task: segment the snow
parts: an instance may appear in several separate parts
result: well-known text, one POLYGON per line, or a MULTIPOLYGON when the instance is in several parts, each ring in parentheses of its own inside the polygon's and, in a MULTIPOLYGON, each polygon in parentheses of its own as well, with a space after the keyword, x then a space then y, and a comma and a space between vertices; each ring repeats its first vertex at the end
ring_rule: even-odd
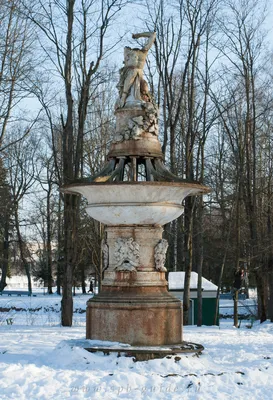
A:
MULTIPOLYGON (((168 276, 168 282, 169 290, 183 290, 184 288, 184 284, 185 272, 180 271, 178 272, 170 272, 168 276)), ((202 289, 206 291, 217 291, 217 286, 208 280, 206 278, 202 277, 202 289)), ((198 274, 195 272, 191 272, 191 276, 190 289, 197 290, 198 274)))
POLYGON ((72 347, 71 342, 85 339, 85 303, 90 296, 80 295, 74 297, 75 321, 73 328, 60 327, 60 297, 56 295, 51 296, 39 294, 32 298, 0 297, 0 364, 1 400, 12 399, 28 400, 97 399, 109 400, 116 399, 151 399, 155 400, 208 399, 272 399, 273 383, 273 324, 266 322, 262 324, 255 322, 252 329, 248 329, 245 320, 239 329, 233 328, 231 319, 221 320, 220 327, 198 327, 193 326, 183 327, 184 340, 202 344, 206 348, 199 357, 194 354, 180 354, 178 358, 174 356, 143 362, 134 362, 133 358, 124 356, 118 357, 115 352, 107 356, 100 352, 90 353, 79 347, 72 347), (8 318, 12 318, 12 325, 7 325, 8 318), (3 312, 4 307, 13 309, 3 312), (21 308, 25 310, 17 311, 13 308, 21 308))

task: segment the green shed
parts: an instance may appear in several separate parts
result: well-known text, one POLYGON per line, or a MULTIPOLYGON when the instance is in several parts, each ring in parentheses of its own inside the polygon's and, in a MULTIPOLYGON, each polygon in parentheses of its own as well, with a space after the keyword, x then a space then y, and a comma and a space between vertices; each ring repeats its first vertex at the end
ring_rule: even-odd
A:
MULTIPOLYGON (((202 324, 209 326, 214 325, 214 320, 216 305, 217 290, 217 286, 202 276, 202 300, 203 298, 202 307, 202 324)), ((170 272, 168 275, 168 289, 174 296, 183 301, 184 287, 184 282, 185 272, 170 272)), ((190 293, 191 305, 189 319, 189 324, 193 325, 197 325, 197 280, 198 276, 196 272, 192 272, 191 275, 190 293)), ((219 316, 217 319, 217 325, 219 325, 219 316)), ((219 307, 218 309, 218 317, 219 315, 219 307)))

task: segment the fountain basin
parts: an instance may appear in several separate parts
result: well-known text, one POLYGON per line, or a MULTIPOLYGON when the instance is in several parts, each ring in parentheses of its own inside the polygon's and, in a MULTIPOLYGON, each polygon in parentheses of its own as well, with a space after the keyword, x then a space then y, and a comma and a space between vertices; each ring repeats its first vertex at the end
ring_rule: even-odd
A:
POLYGON ((67 185, 62 188, 63 192, 83 195, 89 201, 86 209, 89 215, 95 219, 107 225, 152 225, 156 224, 163 225, 179 217, 183 212, 182 201, 186 196, 209 192, 208 188, 198 183, 178 182, 146 182, 118 182, 111 183, 101 182, 79 183, 67 185))

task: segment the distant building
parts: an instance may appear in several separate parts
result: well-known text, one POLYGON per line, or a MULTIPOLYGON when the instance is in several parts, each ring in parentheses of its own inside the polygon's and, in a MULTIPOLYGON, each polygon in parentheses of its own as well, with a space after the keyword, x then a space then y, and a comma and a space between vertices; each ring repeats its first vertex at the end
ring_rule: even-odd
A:
MULTIPOLYGON (((7 285, 5 288, 5 290, 14 289, 19 289, 28 288, 28 284, 27 277, 23 275, 15 275, 10 278, 7 278, 6 281, 7 285)), ((31 278, 32 288, 42 288, 44 284, 39 281, 32 279, 31 278)))
MULTIPOLYGON (((214 324, 214 319, 216 306, 217 286, 202 276, 202 324, 210 326, 214 324)), ((184 284, 185 272, 170 272, 168 276, 168 289, 174 296, 183 301, 184 289, 184 284)), ((197 314, 198 310, 197 301, 197 289, 198 275, 195 271, 191 273, 190 293, 191 305, 189 323, 193 325, 197 325, 197 314)), ((217 318, 217 325, 219 325, 219 321, 217 318)), ((218 314, 219 316, 219 309, 218 314)))

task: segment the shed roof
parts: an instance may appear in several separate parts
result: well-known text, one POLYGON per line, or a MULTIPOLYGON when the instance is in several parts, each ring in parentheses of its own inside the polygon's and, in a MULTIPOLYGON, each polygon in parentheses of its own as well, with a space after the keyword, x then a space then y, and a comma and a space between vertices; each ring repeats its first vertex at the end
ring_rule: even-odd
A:
MULTIPOLYGON (((185 272, 170 272, 168 276, 168 284, 169 290, 183 290, 184 288, 184 284, 185 272)), ((217 291, 218 286, 214 284, 208 280, 206 278, 202 277, 202 290, 205 291, 217 291)), ((197 284, 198 274, 195 272, 191 272, 191 276, 190 289, 193 290, 197 290, 197 284)))

